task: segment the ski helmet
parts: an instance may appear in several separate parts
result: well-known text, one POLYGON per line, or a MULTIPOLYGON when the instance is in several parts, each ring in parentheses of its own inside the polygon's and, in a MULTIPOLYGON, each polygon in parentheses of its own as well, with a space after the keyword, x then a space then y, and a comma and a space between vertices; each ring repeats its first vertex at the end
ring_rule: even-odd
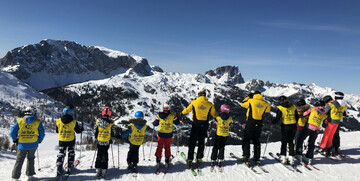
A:
POLYGON ((323 98, 323 102, 326 103, 331 102, 329 101, 333 100, 331 96, 330 95, 327 95, 323 98))
POLYGON ((72 116, 74 113, 74 107, 72 106, 68 106, 64 108, 63 111, 63 115, 68 115, 72 116))
POLYGON ((106 106, 102 108, 102 114, 101 112, 102 116, 109 116, 110 117, 112 112, 110 107, 106 106))
POLYGON ((278 100, 279 104, 286 102, 288 99, 286 96, 280 96, 278 100))
POLYGON ((32 107, 26 107, 24 111, 24 115, 36 115, 37 111, 36 108, 31 106, 32 107))
POLYGON ((230 107, 228 105, 225 104, 221 105, 221 110, 220 108, 221 112, 225 113, 229 113, 230 111, 230 107))
POLYGON ((144 115, 142 111, 137 111, 136 113, 135 111, 134 117, 137 118, 144 118, 144 115))
POLYGON ((168 111, 172 110, 172 108, 169 104, 165 103, 163 105, 163 109, 164 111, 168 111))
POLYGON ((335 99, 343 99, 344 98, 344 94, 341 92, 335 92, 335 99))
POLYGON ((314 105, 317 107, 319 106, 323 106, 321 107, 325 106, 325 105, 324 101, 320 100, 318 101, 316 101, 314 105))
POLYGON ((202 90, 198 92, 198 96, 206 96, 206 91, 204 90, 202 90))
POLYGON ((300 106, 298 107, 306 105, 306 103, 304 99, 300 99, 296 104, 298 105, 296 106, 300 106))

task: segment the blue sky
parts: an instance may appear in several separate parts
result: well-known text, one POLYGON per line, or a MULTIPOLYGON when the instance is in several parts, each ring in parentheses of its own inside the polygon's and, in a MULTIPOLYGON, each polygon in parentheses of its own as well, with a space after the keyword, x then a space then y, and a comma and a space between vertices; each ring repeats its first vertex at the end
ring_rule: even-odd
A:
POLYGON ((146 57, 151 65, 158 65, 168 72, 201 73, 220 66, 229 65, 237 65, 246 81, 253 78, 276 83, 289 83, 296 82, 308 84, 314 83, 324 87, 330 87, 346 93, 360 94, 359 72, 360 68, 360 1, 320 0, 316 1, 276 0, 272 1, 264 0, 233 1, 229 0, 218 1, 204 0, 129 0, 114 1, 72 0, 52 1, 45 0, 0 1, 0 57, 4 56, 8 50, 24 45, 37 43, 44 39, 71 40, 88 46, 93 45, 102 46, 127 53, 146 57))

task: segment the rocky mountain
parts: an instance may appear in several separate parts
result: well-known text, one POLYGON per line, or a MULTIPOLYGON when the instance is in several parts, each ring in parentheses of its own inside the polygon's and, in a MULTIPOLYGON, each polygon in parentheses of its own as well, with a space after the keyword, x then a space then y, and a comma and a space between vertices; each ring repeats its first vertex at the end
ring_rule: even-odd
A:
MULTIPOLYGON (((229 143, 234 144, 241 143, 242 130, 244 129, 246 109, 240 107, 240 102, 251 92, 257 90, 261 91, 264 97, 272 106, 271 113, 266 115, 261 140, 265 141, 269 133, 270 127, 267 122, 274 118, 278 97, 282 95, 288 96, 290 100, 294 103, 301 98, 305 98, 308 103, 312 104, 326 95, 333 95, 335 90, 328 88, 323 88, 313 84, 307 85, 298 83, 284 84, 277 84, 254 79, 245 82, 237 66, 224 66, 207 71, 203 74, 190 74, 165 72, 158 66, 149 66, 147 59, 132 55, 128 55, 122 52, 94 46, 85 46, 68 41, 43 40, 38 44, 26 46, 12 50, 0 61, 1 69, 8 72, 6 75, 13 77, 14 85, 22 80, 43 93, 38 95, 49 96, 47 103, 49 105, 59 102, 61 106, 53 106, 53 109, 48 109, 48 119, 53 119, 61 113, 62 104, 76 104, 77 119, 88 123, 91 128, 103 106, 111 106, 113 111, 113 119, 120 123, 130 119, 136 111, 140 110, 144 112, 150 129, 151 123, 156 117, 157 112, 161 110, 162 105, 166 102, 173 105, 173 111, 178 113, 194 99, 200 90, 207 90, 208 99, 215 104, 215 108, 219 111, 221 104, 229 104, 234 122, 229 143)), ((348 105, 348 116, 341 127, 345 131, 360 130, 360 95, 344 95, 348 105)), ((182 140, 185 144, 188 137, 191 121, 191 113, 181 127, 183 138, 182 140)), ((280 139, 280 126, 277 124, 270 139, 274 141, 280 139)), ((10 96, 3 96, 2 103, 11 102, 4 97, 16 97, 16 93, 8 94, 9 88, 1 94, 10 96)), ((27 101, 40 103, 43 98, 32 96, 36 98, 27 101)), ((33 89, 27 89, 39 93, 33 89)))
POLYGON ((53 87, 57 87, 90 80, 97 80, 107 78, 128 71, 129 69, 141 76, 151 76, 153 71, 161 71, 156 66, 154 70, 149 66, 148 61, 144 58, 134 55, 129 55, 122 52, 116 51, 102 47, 90 46, 86 46, 70 41, 51 40, 47 39, 35 44, 16 48, 8 52, 0 61, 0 66, 1 70, 8 72, 14 75, 19 79, 27 83, 37 90, 41 90, 53 87))

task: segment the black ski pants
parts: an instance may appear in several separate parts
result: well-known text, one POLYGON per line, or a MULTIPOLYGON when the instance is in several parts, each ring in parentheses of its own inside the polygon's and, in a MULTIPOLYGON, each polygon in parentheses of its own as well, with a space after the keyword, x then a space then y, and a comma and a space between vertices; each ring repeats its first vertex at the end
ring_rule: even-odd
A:
POLYGON ((137 165, 137 164, 139 161, 139 149, 141 145, 134 145, 130 143, 130 147, 129 151, 127 155, 127 161, 128 165, 133 164, 133 165, 137 165))
POLYGON ((243 156, 247 158, 250 158, 250 146, 251 140, 253 141, 254 149, 254 160, 257 161, 260 159, 260 149, 261 149, 260 145, 260 141, 259 141, 261 133, 262 125, 262 121, 260 120, 251 120, 251 119, 246 122, 246 123, 244 132, 242 148, 243 152, 243 156))
POLYGON ((307 152, 305 156, 312 159, 314 156, 315 143, 318 133, 318 131, 315 131, 308 129, 308 125, 306 124, 300 134, 297 141, 296 152, 297 155, 302 155, 303 149, 303 143, 305 139, 309 136, 308 143, 308 148, 307 152))
POLYGON ((57 163, 56 161, 57 166, 57 170, 60 174, 63 170, 63 165, 64 159, 66 155, 66 149, 68 152, 68 162, 67 164, 68 168, 74 167, 73 166, 75 158, 75 156, 74 145, 71 146, 60 146, 59 148, 59 152, 57 156, 57 163))
POLYGON ((339 132, 340 128, 340 124, 339 124, 333 137, 332 144, 333 142, 333 148, 337 149, 336 150, 340 148, 340 137, 339 132))
POLYGON ((224 158, 224 154, 225 146, 227 138, 228 137, 215 135, 214 143, 213 150, 212 148, 211 160, 218 160, 216 159, 223 160, 224 158))
POLYGON ((194 158, 194 151, 196 144, 197 142, 198 144, 197 159, 202 159, 204 155, 205 137, 206 139, 207 134, 207 130, 209 125, 207 121, 193 121, 190 136, 189 143, 188 158, 189 160, 193 160, 194 158))
POLYGON ((294 148, 294 138, 297 131, 297 127, 296 124, 291 124, 287 125, 281 124, 281 135, 282 133, 281 146, 280 155, 286 155, 287 149, 287 145, 289 145, 289 154, 290 156, 294 156, 295 151, 294 148))
POLYGON ((97 144, 97 155, 95 164, 95 168, 108 169, 108 150, 110 146, 111 145, 101 145, 97 144))

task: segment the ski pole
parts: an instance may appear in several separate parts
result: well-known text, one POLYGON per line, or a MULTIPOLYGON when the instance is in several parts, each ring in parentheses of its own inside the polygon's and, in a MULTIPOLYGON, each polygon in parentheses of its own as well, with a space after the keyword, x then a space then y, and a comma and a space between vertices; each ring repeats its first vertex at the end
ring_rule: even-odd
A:
MULTIPOLYGON (((209 143, 208 149, 209 147, 208 151, 207 156, 207 162, 209 159, 209 157, 211 149, 209 141, 209 134, 210 134, 209 132, 207 139, 207 143, 209 143)), ((206 144, 205 145, 206 147, 206 144)))
POLYGON ((151 158, 152 145, 154 134, 155 128, 153 127, 152 135, 151 138, 150 147, 150 151, 148 161, 151 161, 150 156, 151 158))
POLYGON ((97 153, 97 147, 94 152, 92 163, 90 167, 92 169, 93 168, 93 164, 95 159, 96 151, 97 153))
POLYGON ((144 142, 142 145, 143 150, 142 148, 143 152, 143 159, 145 162, 145 157, 144 146, 144 142))
POLYGON ((177 127, 177 148, 176 155, 178 155, 179 151, 179 130, 177 127))
POLYGON ((265 155, 268 143, 270 136, 272 133, 272 126, 270 126, 270 133, 268 135, 265 147, 263 154, 263 159, 265 156, 265 155))
POLYGON ((120 167, 120 163, 119 152, 120 154, 119 148, 120 144, 118 142, 118 170, 120 167))
POLYGON ((113 151, 113 147, 111 143, 110 145, 111 145, 112 158, 113 164, 113 168, 115 168, 114 157, 113 151))
POLYGON ((41 169, 40 166, 39 153, 39 152, 37 148, 37 153, 38 167, 38 171, 42 170, 41 169))

